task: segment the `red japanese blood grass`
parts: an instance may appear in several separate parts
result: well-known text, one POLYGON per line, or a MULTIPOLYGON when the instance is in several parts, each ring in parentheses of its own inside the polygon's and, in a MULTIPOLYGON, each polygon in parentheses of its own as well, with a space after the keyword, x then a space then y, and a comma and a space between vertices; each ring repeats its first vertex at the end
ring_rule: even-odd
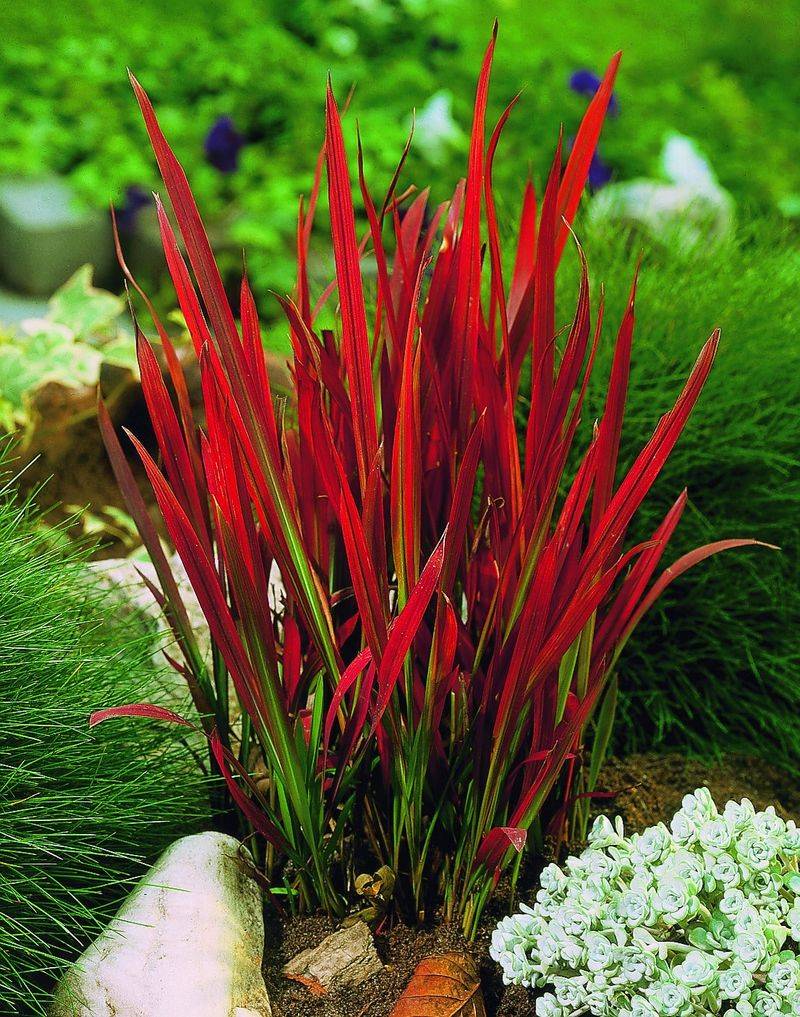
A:
MULTIPOLYGON (((375 203, 359 160, 359 183, 369 229, 358 237, 340 115, 328 84, 325 149, 335 280, 315 302, 305 269, 322 168, 298 220, 298 273, 295 297, 282 299, 294 352, 291 414, 277 415, 272 402, 256 310, 244 278, 238 327, 185 176, 166 141, 144 90, 132 80, 188 256, 186 265, 164 208, 158 209, 167 262, 200 364, 206 425, 196 427, 178 361, 157 321, 177 399, 174 405, 148 341, 136 326, 143 385, 159 448, 160 463, 135 441, 169 532, 206 616, 214 646, 214 665, 206 671, 171 573, 106 413, 99 417, 112 463, 158 572, 164 605, 211 751, 246 828, 264 840, 266 874, 298 903, 343 913, 357 866, 389 865, 397 875, 397 904, 411 916, 440 905, 472 935, 500 872, 520 854, 543 809, 562 828, 570 807, 592 793, 613 717, 615 661, 644 611, 672 579, 711 553, 755 541, 723 541, 698 550, 652 581, 687 499, 683 492, 650 541, 629 549, 624 542, 628 526, 673 448, 713 366, 719 334, 706 341, 682 392, 622 479, 616 476, 633 336, 635 284, 619 330, 604 410, 571 483, 565 476, 600 333, 602 299, 593 316, 584 258, 575 316, 563 335, 555 319, 554 282, 610 97, 620 56, 614 57, 562 168, 560 141, 538 210, 532 184, 526 184, 510 284, 506 285, 491 183, 492 165, 511 103, 486 143, 486 115, 494 36, 479 76, 467 174, 448 205, 429 210, 427 192, 396 192, 402 163, 383 200, 375 203), (531 358, 531 411, 521 449, 514 422, 522 365, 531 358), (377 265, 377 300, 368 313, 360 262, 369 247, 377 265), (317 327, 318 309, 338 295, 338 334, 317 327), (266 588, 274 565, 284 581, 285 603, 270 605, 266 588), (230 720, 229 681, 242 710, 242 723, 230 720), (591 726, 594 749, 583 750, 591 726)), ((140 703, 96 714, 93 722, 125 714, 175 721, 140 703)))

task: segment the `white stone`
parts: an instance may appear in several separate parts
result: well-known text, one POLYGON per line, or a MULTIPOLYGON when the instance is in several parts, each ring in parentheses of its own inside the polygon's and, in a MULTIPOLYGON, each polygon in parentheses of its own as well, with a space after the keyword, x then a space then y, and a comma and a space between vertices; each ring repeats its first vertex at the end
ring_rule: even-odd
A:
POLYGON ((731 236, 733 225, 733 202, 727 192, 698 190, 686 184, 669 184, 647 179, 637 179, 607 186, 597 193, 590 203, 589 214, 592 221, 639 227, 656 240, 673 244, 685 251, 703 244, 716 244, 731 236))
MULTIPOLYGON (((157 667, 162 670, 165 662, 161 649, 166 649, 174 657, 181 659, 180 649, 175 645, 171 629, 143 576, 158 590, 160 585, 155 568, 150 561, 142 561, 126 558, 113 558, 90 563, 90 567, 101 587, 112 593, 123 618, 131 612, 137 614, 153 626, 157 636, 154 658, 157 667)), ((211 660, 211 646, 207 623, 178 555, 174 555, 170 560, 170 565, 201 653, 208 666, 211 660)), ((176 675, 176 682, 182 689, 186 686, 184 680, 176 675)))
POLYGON ((666 180, 640 178, 607 185, 594 196, 589 207, 590 220, 637 227, 658 241, 672 244, 685 251, 704 245, 718 244, 732 235, 735 219, 735 207, 731 195, 719 185, 711 166, 691 139, 679 134, 671 134, 666 138, 661 157, 660 169, 666 180))
POLYGON ((167 849, 122 906, 116 917, 61 980, 51 1010, 52 1017, 271 1017, 271 1008, 261 972, 264 941, 262 895, 252 875, 252 861, 245 847, 229 836, 210 832, 182 838, 167 849))
MULTIPOLYGON (((169 626, 149 587, 144 581, 143 576, 158 590, 160 585, 155 568, 150 561, 140 561, 128 558, 115 558, 91 562, 90 567, 100 586, 114 595, 123 618, 131 610, 152 624, 158 635, 158 647, 154 660, 160 668, 164 663, 162 647, 173 656, 181 660, 181 654, 175 643, 169 626)), ((206 620, 180 558, 174 553, 169 563, 196 639, 201 654, 207 666, 211 666, 211 641, 206 620)), ((278 566, 273 562, 268 581, 267 597, 271 608, 277 614, 282 614, 286 593, 278 566)))

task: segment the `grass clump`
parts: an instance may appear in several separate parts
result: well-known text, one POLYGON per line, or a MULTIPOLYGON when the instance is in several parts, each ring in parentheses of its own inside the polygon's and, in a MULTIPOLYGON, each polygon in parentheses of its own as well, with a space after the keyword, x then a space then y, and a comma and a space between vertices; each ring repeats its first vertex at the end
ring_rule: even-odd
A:
POLYGON ((201 811, 201 785, 186 751, 162 732, 156 741, 147 725, 122 725, 108 738, 105 731, 89 732, 88 712, 111 696, 159 695, 159 680, 150 662, 151 647, 148 633, 128 620, 123 628, 87 576, 83 552, 66 546, 38 525, 29 505, 17 502, 7 477, 0 491, 0 857, 0 1013, 44 1013, 49 990, 66 963, 78 955, 117 906, 130 881, 156 852, 195 823, 201 811), (172 779, 163 782, 164 766, 172 779))
MULTIPOLYGON (((730 246, 688 257, 670 250, 645 251, 637 303, 638 319, 629 392, 628 434, 667 409, 671 379, 680 379, 694 357, 693 337, 719 324, 722 336, 718 359, 697 409, 640 514, 641 536, 646 535, 664 512, 676 487, 687 485, 690 502, 670 550, 678 554, 711 539, 749 535, 781 546, 781 553, 721 556, 688 574, 670 588, 640 628, 620 661, 620 711, 614 737, 618 751, 668 747, 703 754, 737 751, 758 752, 795 772, 800 768, 800 486, 800 312, 797 301, 800 255, 789 231, 769 222, 745 227, 730 246)), ((634 239, 584 234, 586 249, 597 278, 608 281, 608 328, 612 330, 628 295, 618 281, 625 278, 640 252, 634 239)), ((563 276, 565 319, 571 290, 568 271, 563 276)), ((597 379, 607 375, 608 363, 598 364, 597 379)), ((602 408, 599 387, 591 413, 602 408)), ((633 454, 623 437, 623 457, 633 454)), ((600 359, 610 347, 601 342, 600 359)))

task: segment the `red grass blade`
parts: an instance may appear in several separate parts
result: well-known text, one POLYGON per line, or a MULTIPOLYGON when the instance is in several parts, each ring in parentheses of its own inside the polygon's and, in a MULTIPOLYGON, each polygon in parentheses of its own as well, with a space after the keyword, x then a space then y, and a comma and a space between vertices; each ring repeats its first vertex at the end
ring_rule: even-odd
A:
POLYGON ((339 114, 329 81, 326 105, 326 155, 328 171, 328 189, 331 214, 331 229, 342 318, 342 352, 347 375, 350 383, 354 430, 361 492, 366 492, 367 477, 378 450, 377 430, 369 344, 349 176, 339 114))

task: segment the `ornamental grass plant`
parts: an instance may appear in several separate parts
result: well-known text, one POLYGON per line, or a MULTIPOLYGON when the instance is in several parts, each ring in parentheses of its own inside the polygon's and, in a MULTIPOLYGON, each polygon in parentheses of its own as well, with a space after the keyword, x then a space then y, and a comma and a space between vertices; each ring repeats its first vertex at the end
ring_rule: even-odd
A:
MULTIPOLYGON (((677 385, 695 356, 685 338, 718 324, 722 331, 721 353, 695 412, 637 518, 635 533, 645 540, 671 503, 673 491, 686 484, 690 501, 672 545, 678 555, 723 533, 752 533, 782 547, 781 554, 721 556, 672 586, 648 614, 618 666, 620 694, 612 748, 617 754, 664 749, 706 756, 727 753, 759 754, 794 774, 800 767, 800 437, 800 313, 795 296, 800 275, 800 255, 793 232, 775 222, 747 222, 722 249, 687 252, 646 248, 637 295, 639 321, 628 395, 627 428, 621 440, 621 462, 628 462, 636 454, 638 429, 669 406, 669 387, 677 385)), ((581 234, 597 277, 605 280, 607 339, 599 344, 595 373, 586 398, 589 420, 603 411, 603 380, 610 366, 613 322, 624 312, 628 297, 625 280, 635 268, 640 248, 629 236, 605 230, 581 234)), ((568 310, 579 276, 568 260, 559 279, 559 307, 568 310)), ((524 427, 525 412, 518 412, 518 426, 524 427)))
POLYGON ((132 620, 120 621, 86 565, 85 554, 62 535, 40 525, 34 509, 16 499, 7 455, 0 463, 4 476, 0 489, 0 801, 0 1014, 44 1014, 54 981, 98 933, 149 862, 172 839, 190 830, 208 810, 200 772, 179 740, 149 726, 128 724, 116 731, 88 731, 85 714, 112 697, 159 697, 163 679, 153 668, 151 635, 132 620))
POLYGON ((712 368, 720 337, 712 332, 677 397, 625 471, 617 469, 631 357, 636 279, 618 329, 602 415, 595 425, 581 417, 604 315, 571 228, 612 91, 619 55, 613 58, 563 164, 559 138, 544 193, 521 181, 519 231, 511 251, 501 250, 492 184, 493 165, 516 100, 486 129, 493 36, 479 74, 467 172, 448 203, 430 208, 427 192, 400 185, 405 152, 382 198, 376 198, 358 159, 358 186, 366 227, 358 230, 339 110, 329 83, 325 109, 326 137, 312 193, 299 207, 297 281, 293 298, 280 298, 293 348, 293 391, 286 407, 272 404, 255 304, 244 276, 237 323, 188 184, 141 84, 133 83, 188 258, 185 262, 168 211, 157 204, 166 259, 201 368, 204 424, 195 421, 180 366, 158 318, 153 321, 168 362, 173 395, 163 380, 152 345, 137 323, 137 344, 143 387, 158 447, 156 458, 132 435, 170 535, 201 604, 215 645, 214 666, 205 670, 176 585, 107 414, 100 421, 114 467, 160 577, 162 602, 175 634, 199 720, 191 721, 147 703, 111 705, 91 719, 138 715, 201 727, 246 829, 263 842, 266 877, 293 905, 344 914, 357 872, 387 864, 395 876, 395 904, 409 918, 442 910, 471 936, 503 869, 515 869, 530 831, 560 834, 583 813, 609 739, 616 695, 615 664, 638 621, 673 579, 715 552, 754 541, 723 540, 692 551, 655 578, 687 500, 681 492, 652 533, 636 544, 626 538, 631 522, 674 447, 712 368), (311 293, 307 274, 309 244, 324 169, 335 276, 321 293, 311 293), (566 250, 581 264, 576 306, 569 322, 555 318, 555 273, 566 250), (531 362, 530 411, 520 444, 514 424, 523 365, 531 362), (282 577, 286 596, 276 605, 266 594, 273 567, 282 577), (373 259, 377 285, 364 284, 361 261, 373 259))

